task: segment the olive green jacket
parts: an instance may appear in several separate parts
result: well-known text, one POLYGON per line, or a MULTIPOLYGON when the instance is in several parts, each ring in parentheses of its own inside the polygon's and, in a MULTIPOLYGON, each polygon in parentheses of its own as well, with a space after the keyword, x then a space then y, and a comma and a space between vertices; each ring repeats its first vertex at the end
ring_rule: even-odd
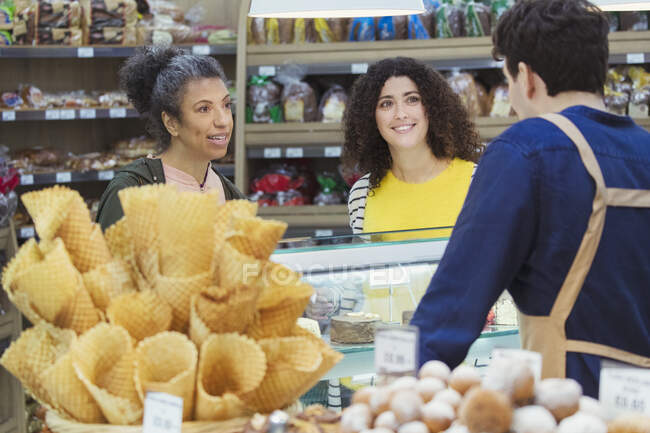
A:
MULTIPOLYGON (((122 207, 118 197, 118 192, 125 188, 145 185, 157 183, 165 183, 165 178, 162 163, 160 159, 141 158, 126 166, 118 170, 101 197, 97 217, 97 221, 101 226, 102 230, 104 230, 119 220, 124 215, 122 207)), ((213 169, 220 179, 223 186, 226 200, 239 199, 246 199, 246 197, 239 191, 235 185, 222 175, 213 167, 213 169)))

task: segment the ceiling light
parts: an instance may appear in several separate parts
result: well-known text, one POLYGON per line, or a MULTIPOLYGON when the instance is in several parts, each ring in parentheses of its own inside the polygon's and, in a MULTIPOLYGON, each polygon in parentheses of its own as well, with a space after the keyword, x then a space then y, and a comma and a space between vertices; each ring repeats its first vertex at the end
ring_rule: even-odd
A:
POLYGON ((646 0, 592 0, 592 3, 599 7, 602 11, 633 11, 650 10, 650 1, 646 0))
POLYGON ((252 0, 249 13, 249 17, 294 18, 325 18, 358 17, 392 16, 401 15, 419 14, 425 11, 422 0, 292 0, 252 0))

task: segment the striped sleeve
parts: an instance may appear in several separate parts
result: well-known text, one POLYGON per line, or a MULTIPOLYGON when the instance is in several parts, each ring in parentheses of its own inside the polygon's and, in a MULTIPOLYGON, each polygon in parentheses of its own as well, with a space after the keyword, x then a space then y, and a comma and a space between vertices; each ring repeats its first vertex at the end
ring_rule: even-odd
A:
POLYGON ((354 184, 349 193, 348 206, 350 221, 350 226, 355 234, 363 231, 365 209, 367 196, 369 189, 369 174, 362 177, 354 184))

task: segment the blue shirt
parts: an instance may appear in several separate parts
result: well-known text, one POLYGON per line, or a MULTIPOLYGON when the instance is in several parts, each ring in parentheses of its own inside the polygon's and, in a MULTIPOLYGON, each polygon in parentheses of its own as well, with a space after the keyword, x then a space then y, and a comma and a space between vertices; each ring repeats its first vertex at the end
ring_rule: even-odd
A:
MULTIPOLYGON (((518 122, 491 143, 482 157, 443 258, 411 322, 420 328, 420 362, 438 358, 454 367, 463 361, 470 346, 480 334, 489 310, 503 290, 508 288, 520 310, 527 315, 548 315, 579 247, 590 215, 595 189, 572 141, 554 125, 543 119, 535 118, 518 122)), ((650 357, 650 209, 608 207, 603 235, 591 269, 566 324, 567 338, 595 342, 650 357)), ((561 112, 580 129, 594 151, 607 187, 650 189, 650 134, 627 117, 618 116, 583 106, 573 106, 561 112)), ((600 357, 574 353, 567 353, 567 376, 579 380, 586 395, 597 397, 600 365, 600 357)))

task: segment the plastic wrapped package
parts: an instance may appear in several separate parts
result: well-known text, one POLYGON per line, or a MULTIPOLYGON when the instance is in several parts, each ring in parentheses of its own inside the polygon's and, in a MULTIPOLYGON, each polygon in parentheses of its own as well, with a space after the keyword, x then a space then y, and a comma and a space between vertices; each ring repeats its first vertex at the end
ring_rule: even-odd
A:
POLYGON ((318 41, 324 43, 340 42, 345 41, 347 36, 348 22, 349 20, 345 18, 318 18, 314 20, 314 27, 318 37, 318 41))
POLYGON ((195 37, 199 32, 195 34, 190 26, 176 22, 169 15, 153 15, 153 17, 140 21, 136 29, 136 42, 140 45, 148 45, 153 44, 164 45, 174 43, 189 43, 193 42, 195 37))
POLYGON ((617 12, 607 12, 606 15, 608 20, 610 33, 618 31, 620 27, 620 23, 619 16, 617 12))
POLYGON ((265 19, 266 43, 271 45, 288 44, 293 42, 294 34, 294 19, 286 19, 269 18, 265 19))
POLYGON ((416 15, 408 15, 408 39, 430 39, 431 37, 430 33, 426 28, 420 16, 416 15))
POLYGON ((4 146, 0 146, 0 227, 4 227, 8 225, 17 208, 18 202, 18 198, 14 191, 14 189, 19 185, 19 176, 17 170, 11 166, 9 160, 8 149, 4 146))
POLYGON ((44 108, 46 105, 43 95, 43 93, 38 87, 28 84, 24 84, 26 85, 21 85, 19 91, 22 99, 30 108, 34 108, 39 109, 44 108))
POLYGON ((378 17, 376 25, 377 40, 400 40, 408 38, 408 16, 388 16, 386 17, 378 17))
POLYGON ((331 205, 344 204, 346 201, 345 186, 342 180, 336 173, 326 172, 322 172, 316 176, 316 180, 320 188, 318 194, 314 197, 313 204, 318 205, 331 205))
POLYGON ((627 113, 628 103, 630 99, 629 94, 624 92, 613 90, 606 86, 605 91, 604 101, 608 111, 611 113, 619 115, 626 115, 627 113))
POLYGON ((489 99, 491 108, 489 114, 490 117, 510 117, 513 113, 509 97, 509 90, 508 85, 502 84, 492 88, 489 95, 489 99))
POLYGON ((319 110, 320 121, 326 123, 334 123, 341 122, 346 108, 348 98, 344 89, 339 85, 335 85, 328 89, 321 99, 319 110))
POLYGON ((631 11, 627 12, 619 12, 620 31, 647 31, 649 27, 648 26, 648 16, 647 12, 643 11, 631 11))
POLYGON ((312 122, 318 120, 318 106, 315 93, 311 86, 302 80, 305 76, 305 72, 304 68, 298 65, 289 65, 283 69, 283 71, 276 76, 276 81, 283 85, 283 89, 281 95, 281 100, 284 122, 312 122))
POLYGON ((90 31, 88 41, 90 45, 128 45, 135 45, 137 42, 136 30, 135 26, 129 26, 125 27, 106 27, 90 31))
POLYGON ((492 0, 491 7, 491 12, 492 16, 491 23, 494 28, 503 14, 504 13, 513 6, 515 0, 492 0))
POLYGON ((13 37, 10 31, 2 30, 0 30, 0 46, 9 46, 13 44, 13 37))
POLYGON ((444 38, 463 37, 467 36, 465 12, 463 8, 454 4, 447 0, 438 8, 436 15, 436 36, 439 38, 444 38))
POLYGON ((98 44, 121 45, 135 45, 137 42, 137 32, 136 28, 137 16, 137 3, 133 0, 80 0, 83 12, 82 21, 84 27, 86 40, 83 42, 91 45, 98 44))
POLYGON ((467 36, 474 37, 489 36, 491 33, 491 11, 486 5, 470 0, 466 4, 467 36))
POLYGON ((119 157, 132 158, 146 157, 147 155, 156 153, 158 145, 155 140, 144 136, 140 136, 129 139, 121 140, 113 144, 112 148, 114 153, 119 157))
POLYGON ((247 25, 247 39, 249 44, 256 45, 262 45, 266 44, 266 39, 265 18, 248 18, 247 25))
POLYGON ((81 25, 81 6, 77 1, 63 0, 38 0, 38 19, 37 26, 43 28, 79 28, 81 25))
POLYGON ((183 9, 176 4, 170 1, 166 0, 149 0, 149 9, 151 14, 155 16, 160 15, 167 16, 171 18, 175 22, 180 23, 184 23, 185 19, 185 15, 183 9))
POLYGON ((304 18, 298 18, 294 20, 294 38, 293 43, 299 44, 310 43, 315 43, 318 41, 318 37, 315 26, 314 19, 304 18))
POLYGON ((9 31, 13 28, 14 17, 15 13, 15 6, 12 0, 0 0, 0 30, 9 31))
POLYGON ((629 76, 625 67, 618 67, 616 68, 610 68, 608 71, 606 81, 606 87, 607 87, 616 92, 620 92, 625 93, 629 95, 634 89, 634 84, 632 78, 629 76))
POLYGON ((18 45, 34 45, 36 40, 36 13, 37 5, 35 1, 29 0, 16 0, 15 5, 15 12, 13 26, 13 42, 18 45))
POLYGON ((281 88, 268 77, 260 76, 252 76, 249 82, 247 92, 246 123, 277 123, 282 122, 282 110, 280 104, 281 88))
POLYGON ((639 89, 634 90, 630 98, 629 107, 629 116, 636 118, 645 118, 650 117, 649 113, 650 103, 650 85, 639 89))
POLYGON ((376 40, 375 31, 375 22, 374 18, 370 17, 363 17, 361 18, 354 18, 350 20, 348 35, 348 41, 372 41, 376 40))
POLYGON ((473 76, 467 73, 454 73, 448 78, 448 82, 453 91, 460 97, 462 103, 468 111, 469 115, 473 118, 479 116, 481 112, 481 108, 480 104, 478 91, 473 76))
POLYGON ((437 24, 436 21, 436 11, 440 4, 431 0, 424 0, 423 3, 425 9, 424 13, 416 15, 409 15, 407 19, 408 31, 408 39, 429 39, 435 37, 437 24))
POLYGON ((5 108, 15 109, 19 108, 25 103, 19 94, 12 92, 3 92, 0 96, 0 102, 2 107, 5 108))
POLYGON ((479 116, 488 116, 490 112, 490 107, 491 109, 489 94, 484 86, 480 83, 476 82, 475 85, 476 85, 477 93, 479 101, 480 111, 479 116))
POLYGON ((36 41, 35 41, 37 45, 52 45, 75 46, 81 46, 83 41, 83 33, 81 29, 76 27, 71 28, 37 28, 36 41))

